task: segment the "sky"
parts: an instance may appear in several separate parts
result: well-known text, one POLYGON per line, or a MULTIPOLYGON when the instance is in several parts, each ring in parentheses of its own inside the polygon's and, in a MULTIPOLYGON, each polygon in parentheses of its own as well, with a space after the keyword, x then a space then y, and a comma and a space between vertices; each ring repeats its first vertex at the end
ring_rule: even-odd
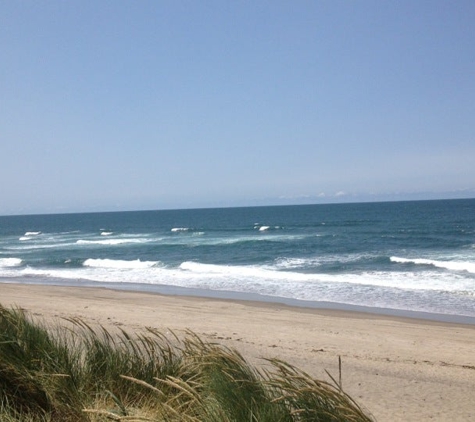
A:
POLYGON ((475 1, 405 0, 236 1, 152 0, 10 1, 0 1, 0 215, 19 214, 208 207, 466 197, 475 196, 475 1))

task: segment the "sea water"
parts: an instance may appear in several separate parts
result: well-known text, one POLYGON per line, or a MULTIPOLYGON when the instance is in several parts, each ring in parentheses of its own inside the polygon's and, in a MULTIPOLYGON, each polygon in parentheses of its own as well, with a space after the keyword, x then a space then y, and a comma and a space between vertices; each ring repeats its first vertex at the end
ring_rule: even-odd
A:
POLYGON ((287 301, 303 304, 327 303, 462 316, 475 317, 475 199, 428 201, 230 208, 16 216, 0 216, 0 282, 98 286, 177 293, 287 301))

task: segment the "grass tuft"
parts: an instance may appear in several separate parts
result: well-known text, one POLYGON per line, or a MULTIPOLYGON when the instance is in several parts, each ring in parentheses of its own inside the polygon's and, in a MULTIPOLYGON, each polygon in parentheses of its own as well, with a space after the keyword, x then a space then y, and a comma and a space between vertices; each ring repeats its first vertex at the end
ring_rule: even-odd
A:
POLYGON ((250 365, 238 351, 216 344, 204 342, 190 331, 181 339, 174 335, 171 340, 152 328, 148 328, 142 333, 131 334, 121 329, 111 332, 102 327, 94 327, 79 319, 66 319, 63 325, 47 326, 31 319, 24 310, 3 308, 0 304, 0 420, 6 422, 93 422, 114 421, 183 422, 282 422, 331 421, 364 422, 373 420, 342 390, 340 373, 339 383, 316 380, 288 363, 275 359, 267 359, 270 368, 262 372, 250 365))

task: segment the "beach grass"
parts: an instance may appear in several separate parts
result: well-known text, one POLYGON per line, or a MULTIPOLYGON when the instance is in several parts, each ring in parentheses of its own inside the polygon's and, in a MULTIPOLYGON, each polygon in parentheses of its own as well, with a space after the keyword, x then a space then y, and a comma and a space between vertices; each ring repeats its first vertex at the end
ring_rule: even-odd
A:
POLYGON ((108 421, 203 421, 208 422, 367 421, 373 420, 357 403, 342 390, 341 383, 330 377, 329 382, 314 379, 288 363, 275 359, 263 359, 263 367, 259 369, 249 364, 239 352, 221 345, 204 341, 192 332, 187 332, 180 338, 172 333, 165 335, 151 328, 131 334, 119 328, 107 329, 101 326, 92 326, 79 319, 65 319, 55 324, 48 324, 33 318, 24 309, 0 307, 0 420, 5 422, 108 421))

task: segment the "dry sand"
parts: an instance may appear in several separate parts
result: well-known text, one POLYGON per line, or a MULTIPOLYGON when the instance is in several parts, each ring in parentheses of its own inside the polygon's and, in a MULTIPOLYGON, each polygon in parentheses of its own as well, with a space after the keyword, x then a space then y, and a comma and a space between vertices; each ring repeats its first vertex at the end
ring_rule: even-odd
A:
POLYGON ((262 365, 261 357, 277 357, 289 362, 317 378, 328 380, 325 369, 338 378, 338 356, 342 359, 343 388, 379 421, 475 421, 475 326, 434 322, 350 312, 296 308, 275 304, 161 295, 104 289, 10 284, 0 284, 0 304, 7 307, 14 306, 25 308, 35 316, 48 320, 55 317, 79 317, 90 323, 99 323, 106 326, 116 325, 132 332, 146 326, 159 328, 164 334, 170 329, 179 334, 189 328, 204 340, 219 342, 237 349, 252 363, 262 365))

